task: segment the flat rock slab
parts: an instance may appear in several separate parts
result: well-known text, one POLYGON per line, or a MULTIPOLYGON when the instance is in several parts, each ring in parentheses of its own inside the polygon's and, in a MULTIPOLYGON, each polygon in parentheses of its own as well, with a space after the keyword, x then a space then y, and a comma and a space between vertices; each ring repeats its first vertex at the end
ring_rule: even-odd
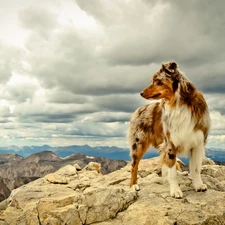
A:
POLYGON ((25 225, 29 224, 40 225, 59 225, 63 224, 72 225, 82 225, 86 224, 105 225, 172 225, 225 225, 225 167, 212 164, 202 166, 202 178, 209 188, 206 192, 195 192, 190 177, 178 174, 179 183, 184 195, 183 199, 175 199, 169 196, 169 186, 160 175, 160 162, 159 158, 154 158, 149 160, 143 160, 140 167, 138 180, 141 190, 138 192, 133 191, 129 188, 130 174, 130 167, 127 166, 122 169, 106 175, 102 175, 99 170, 102 166, 92 163, 84 169, 79 171, 74 167, 68 166, 61 169, 57 172, 23 186, 13 191, 8 199, 0 204, 0 225, 25 225), (65 179, 65 183, 61 182, 65 179))

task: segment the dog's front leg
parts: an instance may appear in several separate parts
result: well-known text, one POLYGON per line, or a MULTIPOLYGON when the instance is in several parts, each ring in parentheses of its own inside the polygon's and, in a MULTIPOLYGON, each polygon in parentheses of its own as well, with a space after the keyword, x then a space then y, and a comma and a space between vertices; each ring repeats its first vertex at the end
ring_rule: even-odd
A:
POLYGON ((167 149, 163 154, 163 159, 162 172, 163 174, 167 174, 168 179, 170 186, 170 195, 173 197, 178 198, 182 198, 183 196, 183 194, 179 186, 177 178, 177 174, 176 163, 177 163, 176 158, 176 154, 171 154, 172 152, 170 148, 167 152, 167 149))
POLYGON ((180 188, 178 182, 177 177, 176 162, 173 167, 169 168, 168 166, 168 178, 170 186, 170 195, 173 197, 178 198, 182 198, 183 196, 183 194, 180 188))

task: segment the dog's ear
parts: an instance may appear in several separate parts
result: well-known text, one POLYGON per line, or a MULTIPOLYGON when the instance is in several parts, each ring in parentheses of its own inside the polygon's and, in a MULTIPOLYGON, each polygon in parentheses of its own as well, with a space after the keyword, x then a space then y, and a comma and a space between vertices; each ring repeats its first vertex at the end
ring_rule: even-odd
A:
POLYGON ((172 82, 173 91, 175 92, 178 88, 180 80, 180 78, 178 74, 177 74, 175 75, 174 75, 172 79, 173 83, 172 82))
POLYGON ((170 62, 169 68, 170 70, 175 72, 175 71, 177 68, 178 67, 176 62, 170 62))
POLYGON ((166 65, 164 64, 162 64, 162 68, 160 68, 164 71, 166 69, 166 65))
POLYGON ((169 62, 162 64, 162 70, 166 72, 168 75, 172 75, 176 73, 177 71, 178 66, 176 62, 172 61, 170 62, 169 62))
POLYGON ((186 101, 190 101, 191 97, 190 99, 190 95, 192 95, 194 93, 195 89, 194 85, 190 82, 180 82, 180 94, 182 98, 186 101))
POLYGON ((192 83, 188 82, 187 85, 187 90, 189 93, 193 93, 195 89, 194 85, 192 83))
POLYGON ((175 92, 178 88, 179 80, 178 79, 174 79, 172 86, 173 86, 173 91, 175 92))

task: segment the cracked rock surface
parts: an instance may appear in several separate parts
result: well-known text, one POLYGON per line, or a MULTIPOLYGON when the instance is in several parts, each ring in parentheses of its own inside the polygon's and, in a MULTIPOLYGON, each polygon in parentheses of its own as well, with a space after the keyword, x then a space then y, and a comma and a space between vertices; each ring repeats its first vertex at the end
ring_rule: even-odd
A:
POLYGON ((138 182, 141 189, 138 193, 133 191, 129 188, 130 172, 130 164, 122 169, 106 175, 100 173, 101 166, 96 163, 90 163, 87 167, 82 170, 77 170, 75 166, 66 166, 54 173, 23 186, 13 191, 8 199, 0 203, 0 225, 40 225, 44 224, 59 225, 81 225, 85 224, 108 225, 169 225, 175 224, 179 225, 202 224, 206 225, 213 224, 225 224, 225 167, 212 164, 209 165, 205 164, 202 168, 202 178, 209 188, 206 192, 195 192, 188 176, 178 175, 179 182, 184 195, 183 199, 175 199, 169 196, 169 185, 165 183, 160 175, 160 164, 159 157, 147 160, 142 160, 139 167, 139 177, 138 182))

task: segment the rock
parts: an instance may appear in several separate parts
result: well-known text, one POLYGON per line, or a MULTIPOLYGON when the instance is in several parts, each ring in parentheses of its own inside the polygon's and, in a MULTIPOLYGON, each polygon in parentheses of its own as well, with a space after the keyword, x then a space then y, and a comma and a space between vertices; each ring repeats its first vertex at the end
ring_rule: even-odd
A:
POLYGON ((224 180, 225 172, 225 166, 213 165, 206 165, 202 166, 202 174, 204 174, 208 179, 208 180, 213 178, 214 179, 214 183, 212 181, 211 183, 211 187, 216 190, 216 186, 215 185, 220 185, 221 183, 224 187, 225 183, 225 178, 224 180), (214 186, 213 188, 212 186, 214 184, 214 186))
MULTIPOLYGON (((74 165, 77 171, 81 171, 88 163, 93 161, 101 164, 101 172, 104 174, 110 173, 123 167, 128 163, 123 160, 112 160, 102 157, 96 157, 84 155, 79 153, 75 154, 62 158, 53 152, 49 151, 43 151, 31 155, 25 158, 15 154, 0 154, 0 202, 8 198, 12 190, 37 179, 43 177, 48 174, 56 172, 59 169, 66 165, 74 165)), ((71 167, 72 174, 73 172, 71 167)))
POLYGON ((86 166, 85 166, 83 170, 92 171, 98 171, 96 172, 101 173, 101 164, 95 162, 91 162, 86 166))
MULTIPOLYGON (((151 158, 151 160, 145 159, 140 161, 138 170, 141 177, 144 177, 152 173, 155 173, 160 174, 161 172, 161 165, 160 167, 161 162, 161 158, 159 157, 154 157, 156 158, 151 158)), ((125 170, 129 172, 131 171, 131 163, 128 163, 127 166, 126 166, 122 169, 125 170)))
POLYGON ((202 162, 202 165, 215 165, 215 163, 212 159, 205 157, 202 162))
POLYGON ((48 174, 44 177, 51 183, 56 184, 66 184, 68 183, 67 179, 66 179, 62 176, 56 173, 50 173, 52 174, 48 174))
POLYGON ((73 176, 77 174, 77 172, 76 167, 71 165, 66 165, 68 166, 63 167, 57 171, 56 170, 56 174, 63 176, 73 176))
POLYGON ((132 191, 129 187, 114 186, 112 187, 107 184, 102 183, 102 179, 103 175, 99 173, 100 169, 100 165, 97 163, 89 163, 88 167, 78 172, 75 167, 67 166, 53 173, 12 191, 10 197, 6 200, 5 204, 0 207, 0 221, 3 223, 13 225, 38 224, 59 224, 76 225, 90 224, 107 220, 116 217, 117 213, 126 209, 129 205, 133 203, 137 197, 137 193, 132 191))
POLYGON ((9 225, 4 222, 5 221, 0 221, 0 225, 9 225))
MULTIPOLYGON (((225 180, 225 172, 224 174, 225 167, 221 166, 211 165, 203 166, 203 173, 202 177, 204 182, 206 182, 209 188, 208 192, 195 192, 192 185, 191 181, 188 176, 183 176, 182 174, 178 174, 178 179, 182 190, 184 194, 184 199, 175 199, 169 196, 169 184, 163 185, 163 179, 158 174, 157 163, 158 159, 152 159, 150 160, 143 160, 144 162, 148 161, 145 172, 150 174, 141 178, 139 175, 139 184, 141 188, 138 194, 138 199, 125 211, 119 213, 115 219, 104 222, 98 223, 95 225, 120 225, 118 224, 127 225, 125 224, 133 225, 137 224, 144 225, 158 224, 162 225, 175 224, 183 225, 200 224, 219 224, 225 224, 225 186, 221 179, 225 180), (154 166, 151 168, 150 161, 152 160, 154 166), (221 176, 223 172, 223 178, 221 176), (155 171, 155 173, 151 171, 155 171)), ((145 167, 142 164, 141 173, 145 167)), ((128 168, 128 166, 124 168, 128 168)))
POLYGON ((5 201, 0 202, 0 211, 3 210, 5 210, 6 209, 8 205, 8 201, 7 200, 3 200, 5 201))
POLYGON ((138 181, 141 189, 138 193, 133 191, 129 188, 130 174, 130 167, 128 166, 106 175, 99 173, 99 164, 92 163, 79 172, 75 167, 67 166, 50 175, 54 178, 60 179, 64 178, 68 182, 63 184, 54 182, 49 182, 49 177, 41 178, 24 186, 14 190, 3 205, 0 204, 0 225, 22 225, 24 224, 45 225, 49 224, 54 225, 62 224, 73 225, 83 225, 87 224, 104 225, 149 225, 153 224, 164 225, 176 224, 183 225, 190 225, 225 224, 225 167, 211 164, 202 166, 202 178, 209 188, 206 192, 195 192, 189 177, 178 173, 178 179, 184 195, 183 199, 175 199, 170 197, 168 184, 165 184, 160 174, 160 158, 155 158, 147 160, 141 160, 138 181))
POLYGON ((74 166, 77 171, 81 171, 82 170, 80 166, 77 164, 74 165, 74 166))

